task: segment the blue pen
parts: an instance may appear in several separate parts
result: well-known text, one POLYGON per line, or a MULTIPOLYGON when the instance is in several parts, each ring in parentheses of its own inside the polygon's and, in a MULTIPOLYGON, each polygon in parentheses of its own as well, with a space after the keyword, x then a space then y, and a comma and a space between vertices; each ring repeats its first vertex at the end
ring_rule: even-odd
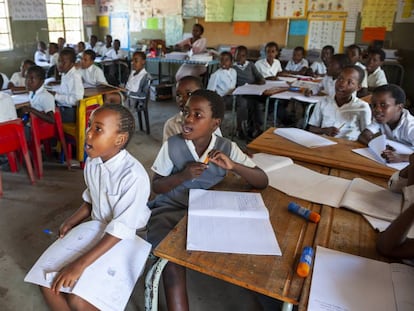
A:
POLYGON ((43 232, 49 235, 55 235, 55 233, 49 229, 44 229, 43 232))

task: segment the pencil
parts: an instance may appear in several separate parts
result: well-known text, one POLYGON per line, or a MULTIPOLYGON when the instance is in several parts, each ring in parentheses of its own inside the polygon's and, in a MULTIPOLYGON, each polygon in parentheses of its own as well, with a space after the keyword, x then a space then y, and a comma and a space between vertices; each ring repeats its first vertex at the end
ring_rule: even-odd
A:
POLYGON ((208 155, 203 162, 203 163, 207 165, 208 164, 210 159, 208 155))
POLYGON ((339 130, 347 123, 345 122, 337 129, 339 130))

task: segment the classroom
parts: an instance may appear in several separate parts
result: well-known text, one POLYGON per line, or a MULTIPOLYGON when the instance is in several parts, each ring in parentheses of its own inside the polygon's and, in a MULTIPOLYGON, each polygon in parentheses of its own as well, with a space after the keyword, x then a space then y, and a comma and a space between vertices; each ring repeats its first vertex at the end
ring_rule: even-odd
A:
POLYGON ((299 310, 412 310, 414 281, 414 207, 410 202, 414 171, 414 40, 414 0, 18 0, 0 0, 0 236, 0 310, 200 310, 282 311, 299 310), (375 85, 373 76, 381 69, 386 81, 375 85), (297 68, 296 53, 306 65, 297 68), (14 104, 12 118, 4 106, 14 104), (216 200, 220 199, 224 206, 216 213, 216 200), (356 63, 350 54, 359 49, 356 63), (92 80, 92 70, 102 72, 92 80), (84 243, 82 249, 68 243, 84 243), (52 288, 63 286, 56 295, 52 288), (65 93, 66 83, 73 93, 65 93), (370 70, 376 60, 378 69, 370 70), (323 54, 332 48, 329 58, 323 54))

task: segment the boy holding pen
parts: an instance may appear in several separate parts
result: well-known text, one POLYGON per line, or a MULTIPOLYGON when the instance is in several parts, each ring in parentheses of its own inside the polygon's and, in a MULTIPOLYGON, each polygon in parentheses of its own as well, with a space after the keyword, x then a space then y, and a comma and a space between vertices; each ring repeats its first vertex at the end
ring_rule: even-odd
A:
MULTIPOLYGON (((235 143, 213 134, 220 124, 224 115, 224 104, 222 99, 217 93, 206 90, 197 90, 191 95, 184 108, 184 117, 181 134, 170 137, 163 145, 152 167, 154 174, 152 185, 153 191, 158 194, 154 200, 148 203, 152 213, 148 228, 148 239, 155 248, 159 243, 180 220, 186 214, 188 206, 188 195, 190 189, 209 189, 219 182, 225 177, 227 170, 233 171, 247 181, 251 186, 261 189, 265 188, 268 183, 267 175, 251 161, 238 147, 235 143)), ((170 262, 166 266, 163 273, 163 278, 168 310, 189 310, 186 286, 186 273, 185 268, 170 262)))

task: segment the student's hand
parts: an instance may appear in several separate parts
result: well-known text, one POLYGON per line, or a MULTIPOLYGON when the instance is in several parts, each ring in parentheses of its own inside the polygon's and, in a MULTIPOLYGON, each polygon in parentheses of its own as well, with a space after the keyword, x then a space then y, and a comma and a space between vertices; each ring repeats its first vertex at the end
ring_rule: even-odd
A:
POLYGON ((183 176, 184 176, 185 180, 191 180, 196 178, 200 176, 204 171, 204 170, 208 168, 208 165, 203 163, 197 162, 189 162, 186 167, 182 172, 183 176))
POLYGON ((335 136, 339 133, 339 129, 335 127, 331 126, 333 127, 327 127, 322 129, 324 134, 328 136, 334 137, 335 136))
POLYGON ((306 88, 304 92, 304 95, 308 97, 312 96, 313 94, 311 89, 307 88, 306 88))
POLYGON ((396 153, 394 148, 390 149, 387 149, 382 152, 381 156, 385 159, 387 163, 397 163, 406 161, 407 157, 407 155, 396 153))
POLYGON ((220 151, 216 150, 213 150, 209 152, 209 161, 224 169, 229 170, 233 170, 235 163, 226 155, 220 151))
POLYGON ((66 233, 72 229, 74 225, 70 224, 70 223, 66 221, 62 223, 59 229, 59 238, 63 238, 66 234, 66 233))
POLYGON ((32 112, 31 111, 31 107, 29 106, 24 106, 20 108, 20 113, 24 114, 32 112))
POLYGON ((51 288, 52 292, 53 290, 57 295, 62 286, 64 287, 68 287, 73 288, 73 287, 83 272, 85 268, 83 266, 79 261, 75 260, 75 261, 69 264, 63 268, 55 278, 52 284, 51 288))

